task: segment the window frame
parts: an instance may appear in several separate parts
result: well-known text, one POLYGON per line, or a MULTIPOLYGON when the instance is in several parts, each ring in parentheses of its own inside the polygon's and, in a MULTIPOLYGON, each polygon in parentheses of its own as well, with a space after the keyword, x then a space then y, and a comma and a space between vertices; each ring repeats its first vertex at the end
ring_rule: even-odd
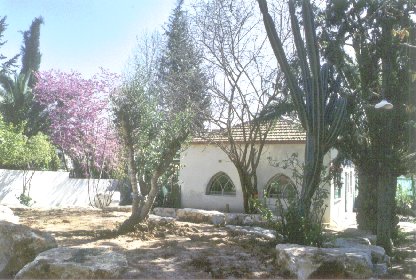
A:
POLYGON ((236 196, 237 189, 236 188, 230 176, 224 172, 221 171, 213 175, 208 182, 205 194, 207 195, 214 196, 225 196, 229 197, 232 196, 236 196), (219 187, 221 187, 221 193, 218 191, 213 192, 212 190, 212 186, 216 183, 222 178, 224 178, 224 177, 229 181, 225 184, 223 184, 219 187), (234 190, 233 192, 224 192, 224 186, 227 184, 231 184, 231 185, 234 190))
POLYGON ((269 193, 273 183, 277 180, 279 181, 282 177, 283 178, 288 181, 287 182, 285 188, 285 189, 289 186, 291 186, 296 194, 297 192, 296 185, 290 177, 284 174, 279 173, 271 177, 265 186, 263 190, 263 193, 264 197, 268 198, 277 199, 286 199, 290 198, 290 195, 288 195, 287 191, 281 191, 277 194, 273 194, 271 197, 269 193))

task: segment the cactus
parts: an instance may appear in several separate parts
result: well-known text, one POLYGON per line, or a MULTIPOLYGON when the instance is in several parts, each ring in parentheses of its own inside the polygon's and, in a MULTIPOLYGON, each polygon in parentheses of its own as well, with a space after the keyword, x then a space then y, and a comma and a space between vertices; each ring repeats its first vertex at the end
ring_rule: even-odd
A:
POLYGON ((300 84, 289 66, 281 41, 277 34, 275 25, 269 13, 266 0, 258 0, 268 38, 288 85, 292 99, 302 125, 306 132, 305 163, 305 169, 299 205, 301 214, 306 217, 310 210, 311 200, 320 183, 320 174, 322 170, 324 156, 333 145, 341 131, 347 115, 346 108, 346 99, 339 95, 341 82, 340 76, 335 77, 334 69, 331 64, 326 63, 321 66, 312 10, 310 2, 306 0, 302 0, 302 14, 304 26, 305 43, 302 38, 299 25, 295 12, 294 0, 289 0, 289 9, 291 20, 291 25, 295 44, 300 63, 302 77, 300 84))

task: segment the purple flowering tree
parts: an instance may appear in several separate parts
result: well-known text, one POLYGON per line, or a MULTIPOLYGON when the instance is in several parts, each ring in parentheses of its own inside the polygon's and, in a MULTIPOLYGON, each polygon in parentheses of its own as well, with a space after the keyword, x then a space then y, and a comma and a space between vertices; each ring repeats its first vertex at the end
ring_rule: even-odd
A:
POLYGON ((54 70, 37 73, 37 82, 34 91, 36 101, 45 106, 50 122, 50 136, 54 144, 60 148, 65 155, 69 156, 72 161, 74 170, 76 176, 100 176, 102 171, 108 172, 118 165, 120 147, 119 142, 110 118, 109 97, 117 83, 118 76, 103 70, 89 79, 85 79, 77 72, 66 73, 54 70))

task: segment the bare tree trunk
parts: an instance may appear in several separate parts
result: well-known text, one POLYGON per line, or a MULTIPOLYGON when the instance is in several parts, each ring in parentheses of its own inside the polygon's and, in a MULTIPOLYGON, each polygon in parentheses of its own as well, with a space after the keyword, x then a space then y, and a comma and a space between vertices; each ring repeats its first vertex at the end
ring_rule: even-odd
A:
POLYGON ((131 217, 135 216, 138 214, 139 206, 140 199, 139 198, 138 183, 137 178, 137 171, 134 158, 134 150, 132 144, 127 145, 128 168, 129 177, 132 189, 132 212, 131 217))
POLYGON ((395 203, 396 189, 395 178, 390 173, 386 172, 380 175, 378 184, 377 193, 378 197, 377 210, 377 244, 383 247, 388 255, 391 255, 393 248, 392 238, 393 232, 393 227, 395 216, 395 203))
POLYGON ((255 209, 252 206, 249 200, 256 197, 254 196, 258 193, 257 188, 256 176, 251 176, 253 175, 249 174, 245 168, 237 168, 240 180, 242 190, 243 194, 243 200, 244 212, 247 213, 253 213, 255 209))
POLYGON ((163 173, 159 171, 155 171, 152 176, 150 184, 150 190, 145 201, 140 214, 140 221, 146 220, 148 216, 156 198, 158 191, 158 185, 157 183, 159 178, 162 174, 163 173))
POLYGON ((378 176, 372 172, 368 171, 362 167, 357 166, 358 172, 358 182, 359 190, 357 200, 357 218, 358 228, 362 230, 366 230, 370 231, 375 235, 377 231, 377 202, 378 198, 377 191, 378 180, 378 176))
MULTIPOLYGON (((135 210, 134 210, 129 218, 123 222, 123 224, 119 227, 118 232, 120 234, 124 234, 130 232, 134 230, 135 225, 144 221, 148 218, 148 216, 156 198, 158 191, 158 187, 157 182, 162 173, 159 171, 155 171, 152 175, 150 186, 150 191, 146 197, 142 196, 143 197, 137 199, 135 210)), ((135 203, 134 200, 133 198, 133 203, 135 203)))

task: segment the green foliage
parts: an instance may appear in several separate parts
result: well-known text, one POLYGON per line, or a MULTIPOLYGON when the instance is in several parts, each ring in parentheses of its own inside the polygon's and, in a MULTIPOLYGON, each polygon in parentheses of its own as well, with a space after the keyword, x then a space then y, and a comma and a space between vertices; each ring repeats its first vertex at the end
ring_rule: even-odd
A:
MULTIPOLYGON (((10 59, 7 59, 4 55, 0 53, 0 82, 5 77, 11 73, 12 73, 12 69, 14 68, 19 55, 16 55, 10 59)), ((4 33, 7 27, 6 21, 6 17, 5 16, 0 18, 0 47, 4 45, 7 41, 3 40, 4 33)))
MULTIPOLYGON (((38 17, 33 20, 29 30, 23 32, 23 41, 24 45, 21 48, 22 60, 22 64, 21 73, 27 74, 31 74, 39 69, 41 60, 41 56, 39 48, 40 44, 39 40, 40 38, 40 27, 43 22, 43 17, 38 17)), ((30 82, 30 86, 33 86, 35 82, 35 77, 31 76, 30 82)))
POLYGON ((2 82, 1 86, 3 87, 4 91, 0 92, 1 96, 0 105, 0 111, 4 118, 4 122, 10 122, 16 126, 20 125, 28 119, 28 114, 31 103, 33 99, 32 91, 28 84, 31 74, 20 74, 19 75, 15 75, 14 80, 6 79, 2 82))
POLYGON ((22 192, 17 198, 21 204, 29 207, 32 206, 33 202, 32 203, 32 198, 28 195, 26 195, 26 194, 22 192))
POLYGON ((412 211, 413 206, 415 205, 416 199, 415 194, 409 191, 408 189, 404 188, 399 184, 397 189, 396 198, 396 210, 398 214, 404 215, 408 216, 409 215, 415 216, 415 212, 412 211))
POLYGON ((3 121, 2 117, 0 116, 0 168, 37 169, 56 169, 59 160, 56 154, 54 146, 52 145, 47 136, 41 133, 38 134, 29 138, 23 134, 24 127, 20 126, 16 127, 3 121))
POLYGON ((276 203, 277 213, 273 213, 270 209, 268 209, 265 203, 257 199, 253 201, 255 206, 258 211, 269 223, 279 233, 284 237, 284 242, 305 245, 316 246, 321 247, 324 241, 323 228, 323 216, 327 206, 325 203, 329 193, 325 186, 331 182, 332 175, 326 173, 324 168, 321 174, 321 185, 317 190, 312 198, 311 209, 307 216, 301 211, 300 198, 300 194, 296 191, 300 188, 303 178, 304 166, 298 162, 298 154, 293 154, 290 158, 278 163, 271 162, 272 165, 290 171, 292 175, 291 177, 296 187, 289 195, 276 199, 276 203), (276 221, 274 214, 278 216, 276 221))

